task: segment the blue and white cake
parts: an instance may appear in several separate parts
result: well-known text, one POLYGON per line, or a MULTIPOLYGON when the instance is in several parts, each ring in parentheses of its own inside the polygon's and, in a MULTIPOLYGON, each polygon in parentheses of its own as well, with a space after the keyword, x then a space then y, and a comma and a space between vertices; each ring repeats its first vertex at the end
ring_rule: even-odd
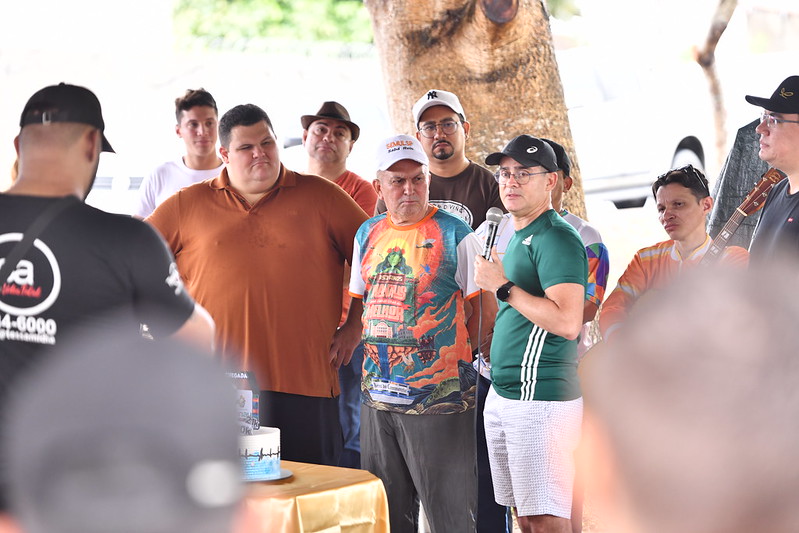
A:
POLYGON ((244 435, 240 437, 239 446, 239 452, 242 462, 246 479, 250 481, 261 481, 278 479, 281 475, 280 460, 280 428, 262 427, 253 431, 251 435, 244 435))

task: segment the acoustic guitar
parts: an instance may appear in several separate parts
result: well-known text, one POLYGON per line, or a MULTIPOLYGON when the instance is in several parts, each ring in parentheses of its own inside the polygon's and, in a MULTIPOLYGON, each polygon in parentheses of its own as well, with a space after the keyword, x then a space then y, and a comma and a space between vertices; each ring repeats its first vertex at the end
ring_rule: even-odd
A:
POLYGON ((776 168, 769 168, 735 211, 713 241, 708 250, 700 262, 700 265, 708 265, 719 258, 745 217, 749 216, 761 209, 765 203, 766 199, 772 188, 787 176, 776 168))
MULTIPOLYGON (((711 244, 708 250, 700 262, 700 265, 707 265, 721 257, 725 248, 745 217, 752 215, 762 208, 772 188, 787 176, 776 168, 769 168, 735 211, 711 244)), ((578 372, 582 383, 590 382, 590 376, 594 361, 604 356, 606 345, 603 340, 599 340, 586 352, 578 368, 578 372)))

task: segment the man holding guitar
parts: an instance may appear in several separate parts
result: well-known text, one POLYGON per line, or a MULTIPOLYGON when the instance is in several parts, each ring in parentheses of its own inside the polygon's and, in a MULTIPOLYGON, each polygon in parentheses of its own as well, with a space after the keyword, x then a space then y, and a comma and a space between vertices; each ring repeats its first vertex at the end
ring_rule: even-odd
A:
POLYGON ((785 174, 788 178, 775 185, 767 199, 750 248, 753 264, 763 264, 777 258, 786 258, 793 259, 799 252, 799 187, 799 76, 791 76, 784 80, 769 99, 746 95, 746 101, 763 109, 760 123, 755 130, 760 136, 759 157, 785 174))
MULTIPOLYGON (((657 203, 659 219, 670 239, 638 251, 619 280, 618 284, 602 306, 599 323, 603 338, 607 342, 623 323, 638 300, 654 289, 660 289, 670 282, 684 267, 698 264, 712 248, 713 244, 706 231, 706 218, 713 205, 708 186, 708 182, 702 172, 690 165, 669 171, 658 177, 652 187, 657 203)), ((725 264, 745 266, 748 261, 748 252, 740 247, 732 246, 724 249, 717 255, 725 264)))

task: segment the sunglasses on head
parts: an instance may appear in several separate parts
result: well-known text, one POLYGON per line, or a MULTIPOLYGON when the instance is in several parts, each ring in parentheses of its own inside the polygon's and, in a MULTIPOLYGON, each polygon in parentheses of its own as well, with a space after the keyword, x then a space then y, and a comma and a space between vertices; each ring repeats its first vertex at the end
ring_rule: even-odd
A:
POLYGON ((688 164, 682 167, 670 170, 667 172, 658 176, 653 185, 653 194, 656 194, 657 189, 664 185, 668 177, 676 173, 680 173, 686 176, 694 178, 700 185, 702 190, 706 192, 709 197, 710 193, 707 181, 701 171, 697 169, 690 164, 688 164))

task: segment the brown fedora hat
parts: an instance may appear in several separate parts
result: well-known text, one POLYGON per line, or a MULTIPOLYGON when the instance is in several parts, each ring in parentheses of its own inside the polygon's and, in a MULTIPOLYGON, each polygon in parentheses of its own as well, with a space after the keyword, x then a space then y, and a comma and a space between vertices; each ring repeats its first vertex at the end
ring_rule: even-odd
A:
POLYGON ((349 114, 344 106, 334 101, 328 101, 323 103, 316 115, 303 115, 301 118, 301 124, 306 131, 311 124, 315 121, 327 118, 341 121, 347 124, 351 131, 353 141, 357 140, 360 133, 360 129, 355 123, 350 120, 349 114))

